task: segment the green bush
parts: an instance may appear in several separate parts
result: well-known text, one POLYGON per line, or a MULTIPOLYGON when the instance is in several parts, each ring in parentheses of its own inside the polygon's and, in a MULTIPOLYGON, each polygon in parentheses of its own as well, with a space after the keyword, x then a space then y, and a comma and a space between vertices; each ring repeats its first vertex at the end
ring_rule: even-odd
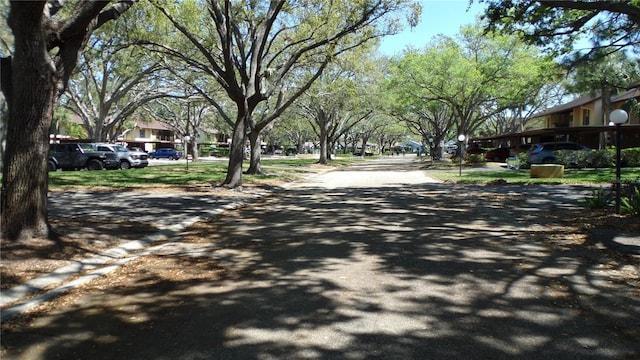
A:
POLYGON ((640 187, 634 187, 634 191, 632 195, 628 197, 622 197, 620 204, 620 212, 624 214, 640 215, 640 187))
POLYGON ((558 150, 554 152, 554 154, 556 159, 555 163, 564 165, 567 168, 584 168, 590 166, 591 162, 591 152, 585 151, 562 150, 558 150))
POLYGON ((466 162, 475 164, 484 162, 485 160, 484 154, 465 154, 465 158, 466 162))
POLYGON ((621 166, 630 167, 640 167, 640 148, 630 148, 626 149, 621 149, 621 166))
POLYGON ((611 149, 602 149, 600 150, 595 150, 590 153, 591 160, 590 161, 592 167, 597 168, 607 168, 615 166, 615 151, 611 149))
POLYGON ((214 149, 211 149, 210 154, 210 156, 221 157, 227 157, 229 154, 229 147, 218 147, 214 149))
MULTIPOLYGON (((615 147, 610 148, 590 151, 582 151, 560 150, 554 152, 556 159, 555 163, 563 165, 568 168, 584 168, 588 167, 599 168, 611 168, 615 167, 616 154, 615 147)), ((640 148, 621 149, 621 167, 640 167, 640 148)), ((518 153, 520 163, 520 167, 524 169, 529 168, 530 164, 526 163, 526 153, 518 153)))
POLYGON ((604 189, 601 186, 598 190, 593 190, 591 197, 578 201, 584 204, 590 209, 603 209, 607 207, 611 201, 610 196, 605 193, 604 189))
POLYGON ((521 152, 517 154, 519 162, 519 165, 520 169, 528 169, 530 168, 530 164, 527 161, 527 153, 525 152, 521 152))

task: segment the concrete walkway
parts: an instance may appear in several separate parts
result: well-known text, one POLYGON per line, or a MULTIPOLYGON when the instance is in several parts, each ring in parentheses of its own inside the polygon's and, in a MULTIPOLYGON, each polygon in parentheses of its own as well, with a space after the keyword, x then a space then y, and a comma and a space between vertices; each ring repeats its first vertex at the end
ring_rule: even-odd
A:
POLYGON ((571 234, 559 234, 544 215, 559 208, 582 209, 577 201, 591 193, 589 188, 561 186, 503 187, 460 186, 435 182, 410 164, 408 156, 360 164, 343 171, 330 172, 291 186, 277 196, 251 199, 251 205, 230 216, 219 217, 208 242, 182 242, 184 228, 195 220, 214 216, 223 204, 212 206, 211 199, 186 199, 164 195, 157 205, 175 207, 167 214, 184 213, 168 222, 165 235, 176 241, 154 248, 153 240, 124 255, 122 260, 151 253, 183 265, 175 270, 194 275, 176 283, 164 281, 151 269, 133 283, 82 296, 77 302, 38 319, 27 329, 2 335, 3 359, 116 359, 463 359, 628 359, 640 356, 640 304, 637 285, 624 281, 638 274, 638 264, 631 262, 603 268, 599 252, 571 243, 571 234), (216 273, 219 277, 207 279, 209 273, 216 273))

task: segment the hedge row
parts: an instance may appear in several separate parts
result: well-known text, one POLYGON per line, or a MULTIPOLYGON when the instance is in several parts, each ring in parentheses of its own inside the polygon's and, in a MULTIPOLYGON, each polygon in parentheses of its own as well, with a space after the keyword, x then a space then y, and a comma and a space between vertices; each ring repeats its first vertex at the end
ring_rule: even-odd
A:
MULTIPOLYGON (((602 168, 615 167, 616 153, 615 148, 607 148, 609 149, 595 150, 589 152, 585 151, 577 151, 561 150, 554 152, 556 159, 555 163, 565 165, 565 167, 578 168, 602 168)), ((621 167, 640 167, 640 148, 621 149, 621 159, 620 163, 621 167)), ((520 153, 519 156, 521 167, 527 167, 521 165, 526 164, 526 153, 520 153)))

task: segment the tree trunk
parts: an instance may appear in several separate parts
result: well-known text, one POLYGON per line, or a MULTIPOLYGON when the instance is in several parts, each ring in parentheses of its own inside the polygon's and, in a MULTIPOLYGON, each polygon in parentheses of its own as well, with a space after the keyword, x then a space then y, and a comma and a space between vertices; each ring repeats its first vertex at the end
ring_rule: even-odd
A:
POLYGON ((47 218, 47 198, 48 186, 47 159, 50 127, 52 122, 54 106, 57 96, 57 79, 46 50, 46 42, 40 24, 40 17, 19 12, 13 14, 13 22, 22 24, 14 29, 15 45, 15 54, 12 62, 10 92, 8 99, 9 117, 8 121, 6 151, 4 152, 1 204, 2 235, 9 240, 18 240, 36 237, 46 238, 53 237, 47 218))
POLYGON ((229 158, 229 162, 226 179, 223 183, 223 186, 230 188, 242 187, 242 168, 244 157, 246 134, 247 122, 246 115, 239 111, 234 128, 232 136, 232 142, 230 145, 229 158))
POLYGON ((195 162, 199 160, 198 138, 199 137, 198 132, 194 132, 190 141, 190 143, 192 154, 192 160, 195 162))
POLYGON ((249 134, 250 147, 251 151, 250 158, 250 164, 249 168, 246 173, 248 174, 257 175, 263 174, 261 167, 261 139, 260 132, 254 128, 249 134))
POLYGON ((367 140, 366 138, 363 138, 362 142, 362 146, 361 153, 360 157, 363 158, 365 157, 366 150, 367 140))
POLYGON ((316 121, 319 127, 320 133, 320 157, 318 163, 321 164, 327 164, 328 160, 330 159, 330 155, 328 147, 329 141, 329 136, 330 118, 323 109, 318 109, 316 117, 316 121))
MULTIPOLYGON (((603 114, 602 125, 605 126, 609 126, 609 117, 611 110, 611 88, 606 84, 601 87, 602 101, 602 116, 603 114)), ((599 149, 603 149, 606 148, 606 137, 605 132, 600 132, 599 149)), ((616 148, 618 145, 616 143, 616 148)))
POLYGON ((321 164, 327 164, 328 160, 329 160, 328 149, 328 135, 326 131, 322 128, 321 127, 320 140, 320 157, 318 163, 321 164))

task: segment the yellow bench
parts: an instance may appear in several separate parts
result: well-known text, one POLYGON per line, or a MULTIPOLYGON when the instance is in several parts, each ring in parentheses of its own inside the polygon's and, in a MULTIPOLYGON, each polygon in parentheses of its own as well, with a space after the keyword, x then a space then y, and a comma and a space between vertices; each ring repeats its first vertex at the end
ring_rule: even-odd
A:
POLYGON ((530 171, 530 176, 533 178, 562 178, 564 174, 564 165, 554 164, 531 164, 530 171))

